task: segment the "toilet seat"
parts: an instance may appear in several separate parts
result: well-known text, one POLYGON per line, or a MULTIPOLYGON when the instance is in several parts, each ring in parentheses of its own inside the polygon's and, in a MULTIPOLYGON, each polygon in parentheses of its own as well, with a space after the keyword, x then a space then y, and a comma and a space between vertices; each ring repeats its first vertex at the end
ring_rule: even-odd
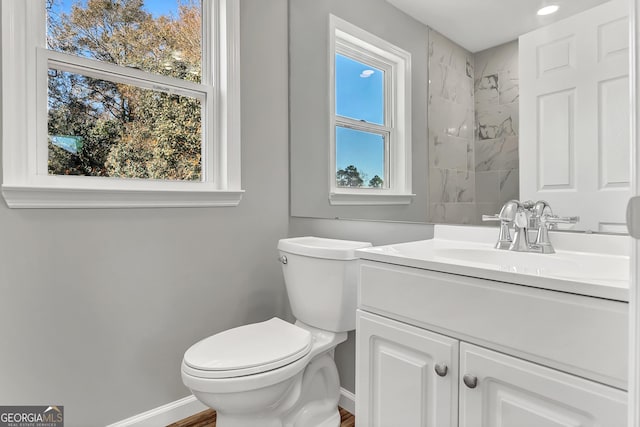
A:
POLYGON ((225 331, 202 340, 188 349, 184 356, 184 367, 188 368, 189 374, 202 378, 232 378, 256 374, 276 369, 291 363, 303 357, 310 351, 312 345, 311 332, 275 317, 267 321, 246 325, 225 331))

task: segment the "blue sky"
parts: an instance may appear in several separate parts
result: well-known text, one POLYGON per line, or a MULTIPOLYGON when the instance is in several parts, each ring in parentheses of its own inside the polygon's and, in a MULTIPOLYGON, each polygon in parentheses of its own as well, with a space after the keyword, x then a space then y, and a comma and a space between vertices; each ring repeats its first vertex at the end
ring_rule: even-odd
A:
MULTIPOLYGON (((144 9, 151 13, 155 17, 162 15, 177 15, 178 5, 178 0, 146 0, 144 3, 144 9)), ((72 5, 77 3, 86 4, 86 0, 55 0, 54 10, 61 12, 69 12, 72 5)))
MULTIPOLYGON (((380 70, 336 53, 336 114, 356 120, 383 125, 384 121, 384 73, 380 70)), ((382 137, 376 134, 338 127, 336 131, 336 157, 337 169, 343 169, 350 165, 355 165, 366 178, 364 186, 368 186, 368 180, 377 175, 384 179, 384 142, 382 137)))

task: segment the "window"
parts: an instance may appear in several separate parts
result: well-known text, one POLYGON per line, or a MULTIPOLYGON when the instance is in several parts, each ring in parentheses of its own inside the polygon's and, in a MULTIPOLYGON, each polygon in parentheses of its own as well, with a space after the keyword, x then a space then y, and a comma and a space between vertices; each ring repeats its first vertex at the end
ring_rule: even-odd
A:
POLYGON ((2 0, 3 63, 3 194, 9 207, 134 207, 157 206, 234 206, 240 202, 239 75, 237 59, 239 21, 238 0, 2 0))
POLYGON ((375 36, 332 15, 330 21, 332 39, 330 56, 331 96, 330 103, 331 133, 330 172, 330 204, 409 204, 413 196, 411 192, 411 139, 410 54, 375 36))

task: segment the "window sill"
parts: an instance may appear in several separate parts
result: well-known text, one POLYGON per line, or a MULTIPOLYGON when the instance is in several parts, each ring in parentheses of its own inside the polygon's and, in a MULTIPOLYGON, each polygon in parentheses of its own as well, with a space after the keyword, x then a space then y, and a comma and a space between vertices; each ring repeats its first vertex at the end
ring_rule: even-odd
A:
POLYGON ((238 205, 244 192, 243 190, 152 190, 130 189, 89 189, 2 185, 2 193, 9 208, 141 208, 164 207, 230 207, 238 205))
POLYGON ((351 205, 355 206, 370 205, 406 205, 410 204, 416 195, 414 194, 395 194, 373 193, 334 193, 329 193, 329 201, 331 205, 351 205))

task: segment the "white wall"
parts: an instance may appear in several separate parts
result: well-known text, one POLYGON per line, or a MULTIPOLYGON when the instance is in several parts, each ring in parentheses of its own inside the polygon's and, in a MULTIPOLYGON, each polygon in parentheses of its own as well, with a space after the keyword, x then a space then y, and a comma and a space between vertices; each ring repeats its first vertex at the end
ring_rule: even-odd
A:
POLYGON ((67 426, 98 426, 114 422, 189 395, 180 378, 180 361, 185 350, 197 340, 227 328, 286 313, 286 300, 280 264, 276 262, 276 242, 288 232, 287 0, 241 0, 242 85, 242 179, 246 195, 238 208, 94 210, 11 210, 0 200, 0 404, 64 404, 67 426))

